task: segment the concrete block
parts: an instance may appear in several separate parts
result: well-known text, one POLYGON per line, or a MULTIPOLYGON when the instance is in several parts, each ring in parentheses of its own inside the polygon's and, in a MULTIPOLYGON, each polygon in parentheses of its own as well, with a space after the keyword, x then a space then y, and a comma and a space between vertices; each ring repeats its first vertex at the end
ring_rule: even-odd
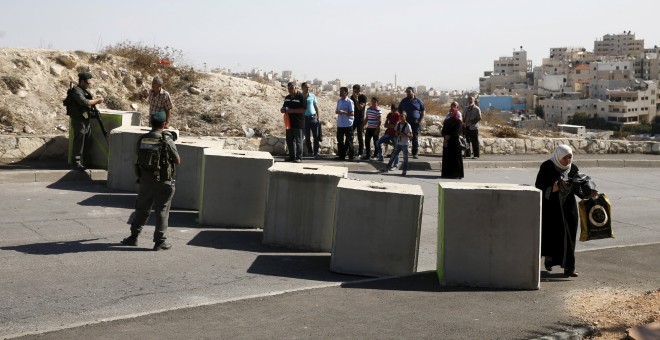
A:
POLYGON ((271 153, 256 151, 224 150, 216 148, 208 148, 203 150, 203 157, 201 186, 202 190, 199 211, 199 223, 203 225, 235 227, 244 227, 263 228, 268 184, 268 169, 275 163, 271 153))
POLYGON ((200 202, 202 190, 201 184, 204 154, 205 148, 222 148, 222 143, 218 141, 189 138, 179 138, 175 143, 181 159, 181 163, 177 166, 175 175, 176 183, 176 191, 172 201, 172 207, 182 209, 187 209, 198 210, 200 206, 200 202))
MULTIPOLYGON (((109 163, 109 140, 103 134, 97 119, 91 119, 90 124, 92 132, 90 151, 91 159, 85 161, 86 168, 104 169, 108 169, 109 163)), ((139 112, 131 112, 108 110, 99 110, 101 119, 105 130, 109 133, 114 129, 123 126, 139 125, 139 112)), ((69 121, 68 164, 72 164, 73 160, 72 147, 73 149, 73 130, 69 121)))
POLYGON ((275 163, 268 171, 268 189, 264 221, 263 244, 274 245, 309 250, 329 252, 332 246, 332 234, 334 223, 337 186, 341 178, 348 178, 348 169, 344 167, 299 164, 291 163, 275 163))
POLYGON ((330 269, 339 273, 379 277, 386 276, 408 275, 416 272, 422 217, 424 193, 419 185, 400 184, 342 179, 338 184, 332 252, 330 269))
MULTIPOLYGON (((109 142, 110 147, 108 161, 107 184, 108 188, 132 192, 137 192, 138 186, 136 182, 137 179, 134 166, 137 160, 137 143, 141 135, 150 132, 150 127, 130 126, 123 126, 110 131, 109 142)), ((178 136, 178 130, 170 130, 177 134, 178 136)))
POLYGON ((450 286, 463 286, 510 289, 539 289, 540 282, 541 192, 535 187, 512 184, 501 184, 450 182, 440 182, 439 189, 437 272, 440 284, 450 286))
POLYGON ((660 167, 660 160, 649 160, 650 167, 655 168, 656 168, 660 167))

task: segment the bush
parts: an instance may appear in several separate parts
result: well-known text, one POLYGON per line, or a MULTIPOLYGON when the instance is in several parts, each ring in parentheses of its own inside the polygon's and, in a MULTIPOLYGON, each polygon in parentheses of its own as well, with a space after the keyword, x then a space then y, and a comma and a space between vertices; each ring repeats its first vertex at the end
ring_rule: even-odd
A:
POLYGON ((568 124, 585 126, 588 129, 614 130, 616 130, 616 125, 608 123, 605 119, 597 117, 589 117, 588 113, 581 112, 577 112, 570 118, 567 121, 568 124))
POLYGON ((170 69, 173 67, 157 64, 161 60, 173 63, 182 61, 183 57, 182 51, 167 46, 163 48, 155 46, 149 47, 142 44, 129 41, 125 41, 114 45, 107 46, 100 51, 101 54, 111 54, 127 58, 131 61, 131 65, 143 72, 154 74, 163 69, 170 69))
POLYGON ((130 109, 130 105, 125 101, 120 98, 113 96, 109 96, 104 99, 104 103, 107 108, 112 110, 116 110, 125 111, 130 109))
POLYGON ((186 89, 190 86, 195 86, 198 81, 207 75, 197 72, 191 67, 185 65, 182 51, 168 46, 164 47, 149 47, 139 43, 126 41, 113 45, 107 46, 101 50, 98 60, 105 60, 110 59, 110 55, 115 55, 129 59, 132 67, 144 75, 158 75, 163 79, 166 88, 186 89), (165 61, 172 64, 161 64, 160 61, 165 61))
POLYGON ((496 125, 493 130, 493 134, 495 137, 502 138, 519 138, 519 134, 516 128, 511 126, 505 125, 496 125))
POLYGON ((20 88, 25 86, 25 84, 21 79, 11 76, 2 76, 0 79, 4 82, 7 87, 13 94, 17 94, 20 89, 20 88))

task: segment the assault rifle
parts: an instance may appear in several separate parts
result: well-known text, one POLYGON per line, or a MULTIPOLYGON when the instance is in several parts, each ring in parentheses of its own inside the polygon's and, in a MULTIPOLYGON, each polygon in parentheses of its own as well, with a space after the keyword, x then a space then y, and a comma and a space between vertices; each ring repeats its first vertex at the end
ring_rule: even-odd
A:
POLYGON ((96 105, 92 105, 89 112, 89 118, 92 119, 96 119, 98 122, 100 128, 106 140, 107 142, 108 140, 108 133, 103 124, 102 119, 101 119, 99 110, 96 107, 96 105))

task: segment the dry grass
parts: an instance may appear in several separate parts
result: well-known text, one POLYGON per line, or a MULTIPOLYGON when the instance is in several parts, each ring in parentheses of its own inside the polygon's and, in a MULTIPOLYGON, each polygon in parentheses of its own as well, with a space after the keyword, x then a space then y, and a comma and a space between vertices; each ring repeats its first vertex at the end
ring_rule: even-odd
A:
POLYGON ((101 50, 97 60, 105 60, 111 57, 108 55, 115 55, 126 58, 130 61, 131 67, 145 75, 159 75, 169 87, 174 87, 179 89, 183 89, 196 85, 198 81, 208 75, 195 71, 192 67, 185 65, 183 51, 168 46, 164 47, 155 46, 151 47, 142 44, 128 41, 107 46, 101 50), (169 65, 161 64, 161 61, 169 62, 169 65))
POLYGON ((495 125, 494 129, 493 129, 492 133, 494 137, 503 138, 519 138, 520 136, 518 131, 515 127, 508 125, 495 125))
POLYGON ((4 82, 7 87, 13 94, 17 94, 20 89, 20 88, 25 87, 25 83, 20 79, 12 76, 2 76, 0 79, 4 82))

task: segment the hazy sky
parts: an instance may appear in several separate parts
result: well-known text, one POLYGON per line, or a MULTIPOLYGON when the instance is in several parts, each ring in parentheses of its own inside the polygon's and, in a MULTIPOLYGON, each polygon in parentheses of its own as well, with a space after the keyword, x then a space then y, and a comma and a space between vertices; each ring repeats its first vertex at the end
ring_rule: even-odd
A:
POLYGON ((248 71, 254 67, 269 71, 292 70, 298 79, 312 79, 316 77, 325 81, 339 78, 351 83, 393 82, 396 72, 399 85, 425 85, 445 90, 478 88, 478 79, 485 70, 493 70, 493 60, 501 56, 511 56, 514 49, 524 48, 537 67, 552 47, 583 47, 593 51, 593 41, 603 36, 630 30, 649 47, 660 44, 658 22, 660 0, 620 1, 585 0, 579 1, 467 0, 365 1, 217 0, 155 1, 127 0, 69 2, 46 0, 1 0, 0 5, 0 47, 20 47, 96 51, 107 45, 129 40, 150 45, 169 46, 182 50, 189 64, 202 68, 226 67, 236 71, 248 71))

